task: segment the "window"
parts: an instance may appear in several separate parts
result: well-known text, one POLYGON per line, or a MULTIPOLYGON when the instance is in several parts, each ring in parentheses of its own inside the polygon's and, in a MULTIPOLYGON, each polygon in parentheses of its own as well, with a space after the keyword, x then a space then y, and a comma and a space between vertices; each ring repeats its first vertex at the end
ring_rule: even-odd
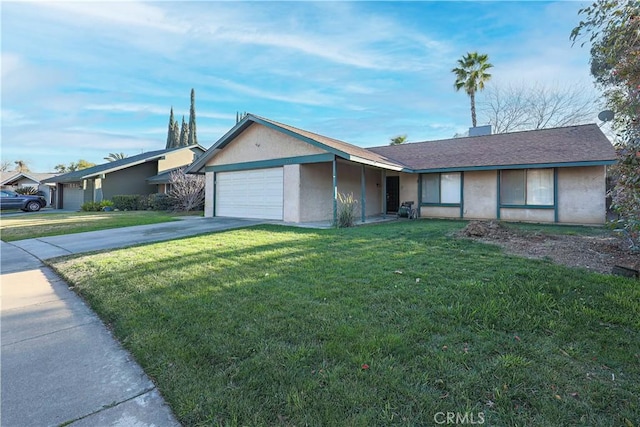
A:
POLYGON ((501 171, 500 194, 502 205, 513 205, 552 206, 554 203, 554 169, 530 169, 528 170, 505 170, 501 171))
POLYGON ((422 175, 422 203, 431 204, 453 204, 458 205, 461 201, 461 172, 454 173, 440 173, 426 174, 422 175))

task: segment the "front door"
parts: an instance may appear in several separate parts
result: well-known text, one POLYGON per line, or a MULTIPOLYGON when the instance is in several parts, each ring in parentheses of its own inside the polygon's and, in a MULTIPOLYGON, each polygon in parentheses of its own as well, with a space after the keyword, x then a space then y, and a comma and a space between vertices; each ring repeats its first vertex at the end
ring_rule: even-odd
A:
POLYGON ((387 176, 386 179, 386 199, 387 213, 397 213, 400 204, 399 199, 399 176, 387 176))

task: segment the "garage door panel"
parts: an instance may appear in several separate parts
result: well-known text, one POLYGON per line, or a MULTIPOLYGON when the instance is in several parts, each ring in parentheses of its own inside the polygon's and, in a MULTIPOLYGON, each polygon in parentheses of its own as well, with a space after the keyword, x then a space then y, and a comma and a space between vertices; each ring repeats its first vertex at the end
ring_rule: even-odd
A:
POLYGON ((73 184, 63 184, 62 209, 73 210, 80 210, 82 205, 84 201, 84 193, 83 189, 79 185, 73 184))
POLYGON ((216 175, 216 215, 221 216, 250 218, 273 219, 283 220, 283 168, 271 168, 245 171, 221 172, 216 175))

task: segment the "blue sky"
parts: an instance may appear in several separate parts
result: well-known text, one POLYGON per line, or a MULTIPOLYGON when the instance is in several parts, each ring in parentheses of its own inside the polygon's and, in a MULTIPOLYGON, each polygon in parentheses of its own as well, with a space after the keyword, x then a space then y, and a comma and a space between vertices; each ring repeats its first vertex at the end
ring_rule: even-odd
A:
POLYGON ((24 160, 36 172, 52 171, 55 165, 84 159, 99 164, 112 151, 132 155, 165 147, 170 106, 178 119, 188 119, 191 87, 195 89, 198 140, 206 149, 234 125, 236 112, 249 112, 361 146, 386 145, 393 136, 406 133, 410 141, 448 138, 470 127, 469 97, 453 89, 455 61, 470 50, 488 54, 493 65, 493 84, 581 85, 587 91, 595 91, 589 73, 589 50, 571 45, 569 33, 579 20, 578 10, 588 2, 86 2, 5 2, 1 3, 2 59, 2 154, 2 161, 24 160))

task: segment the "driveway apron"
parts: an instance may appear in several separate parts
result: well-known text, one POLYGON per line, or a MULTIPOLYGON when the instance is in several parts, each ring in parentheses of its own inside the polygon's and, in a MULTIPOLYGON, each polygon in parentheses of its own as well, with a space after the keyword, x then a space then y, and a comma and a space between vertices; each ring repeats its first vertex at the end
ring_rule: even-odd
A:
POLYGON ((57 426, 63 424, 74 426, 175 426, 179 425, 152 382, 127 352, 123 349, 96 315, 42 260, 62 255, 122 247, 253 225, 259 221, 227 219, 194 218, 175 222, 19 241, 10 243, 0 242, 1 291, 2 297, 0 314, 1 362, 1 423, 2 427, 19 426, 57 426))

